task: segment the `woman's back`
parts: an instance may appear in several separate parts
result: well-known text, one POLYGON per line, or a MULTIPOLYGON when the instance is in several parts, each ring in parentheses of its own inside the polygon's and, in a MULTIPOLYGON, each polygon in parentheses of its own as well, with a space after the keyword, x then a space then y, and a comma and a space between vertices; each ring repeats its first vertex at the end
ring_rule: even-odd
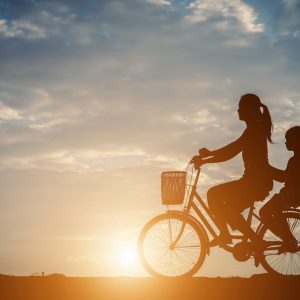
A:
POLYGON ((268 147, 267 138, 264 130, 260 122, 251 126, 247 127, 242 136, 242 155, 244 163, 245 170, 245 174, 251 174, 255 175, 257 174, 264 173, 269 169, 268 154, 268 147))

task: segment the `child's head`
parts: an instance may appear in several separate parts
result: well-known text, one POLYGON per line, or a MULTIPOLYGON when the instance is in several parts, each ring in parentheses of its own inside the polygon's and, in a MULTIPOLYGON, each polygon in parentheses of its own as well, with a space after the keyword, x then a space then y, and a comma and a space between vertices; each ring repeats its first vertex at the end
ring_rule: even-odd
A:
POLYGON ((295 126, 287 130, 285 137, 286 139, 286 148, 290 151, 300 152, 300 126, 295 126))

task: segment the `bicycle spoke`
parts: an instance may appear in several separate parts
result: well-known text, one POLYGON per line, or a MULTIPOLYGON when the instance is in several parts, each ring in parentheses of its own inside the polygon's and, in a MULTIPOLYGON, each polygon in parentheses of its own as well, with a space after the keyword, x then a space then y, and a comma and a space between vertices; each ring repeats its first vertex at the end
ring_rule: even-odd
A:
POLYGON ((289 228, 291 228, 291 232, 293 233, 297 225, 299 220, 297 219, 295 219, 291 227, 289 228))
POLYGON ((198 248, 202 246, 199 245, 191 245, 187 246, 177 246, 174 248, 178 249, 193 248, 198 248))
POLYGON ((168 221, 169 225, 168 223, 169 227, 169 240, 171 244, 173 240, 172 237, 172 231, 171 224, 171 220, 169 219, 168 221))
POLYGON ((153 223, 152 227, 149 228, 143 242, 143 255, 148 264, 146 266, 149 270, 149 266, 156 273, 166 276, 180 276, 188 273, 195 269, 193 272, 197 271, 196 267, 201 265, 205 256, 204 250, 202 246, 202 242, 197 232, 193 226, 186 221, 183 221, 179 218, 166 217, 157 222, 153 223))
MULTIPOLYGON (((289 251, 285 250, 285 246, 283 242, 275 235, 269 230, 265 227, 263 235, 263 240, 269 241, 276 244, 271 245, 271 244, 267 247, 263 254, 262 264, 266 269, 267 271, 272 272, 278 273, 284 275, 300 275, 300 255, 299 251, 294 253, 289 251), (277 241, 279 243, 276 245, 277 241)), ((294 236, 298 241, 299 245, 300 233, 300 214, 296 212, 286 212, 284 214, 290 229, 294 236)))

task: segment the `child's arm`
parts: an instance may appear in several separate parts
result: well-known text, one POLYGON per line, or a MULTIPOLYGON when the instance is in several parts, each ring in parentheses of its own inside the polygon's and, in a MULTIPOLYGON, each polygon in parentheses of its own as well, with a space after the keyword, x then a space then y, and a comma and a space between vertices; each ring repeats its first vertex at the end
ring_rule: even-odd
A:
POLYGON ((285 179, 286 175, 285 170, 283 170, 276 168, 272 166, 271 167, 271 173, 274 180, 280 182, 285 182, 285 179))

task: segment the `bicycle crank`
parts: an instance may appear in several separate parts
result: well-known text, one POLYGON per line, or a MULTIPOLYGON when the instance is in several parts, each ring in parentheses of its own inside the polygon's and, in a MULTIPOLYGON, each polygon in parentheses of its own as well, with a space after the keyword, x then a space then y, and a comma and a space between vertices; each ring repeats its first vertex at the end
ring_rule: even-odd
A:
POLYGON ((253 257, 253 247, 251 247, 251 244, 247 242, 241 242, 234 245, 234 246, 232 250, 233 257, 238 261, 243 262, 248 260, 252 255, 253 257))

